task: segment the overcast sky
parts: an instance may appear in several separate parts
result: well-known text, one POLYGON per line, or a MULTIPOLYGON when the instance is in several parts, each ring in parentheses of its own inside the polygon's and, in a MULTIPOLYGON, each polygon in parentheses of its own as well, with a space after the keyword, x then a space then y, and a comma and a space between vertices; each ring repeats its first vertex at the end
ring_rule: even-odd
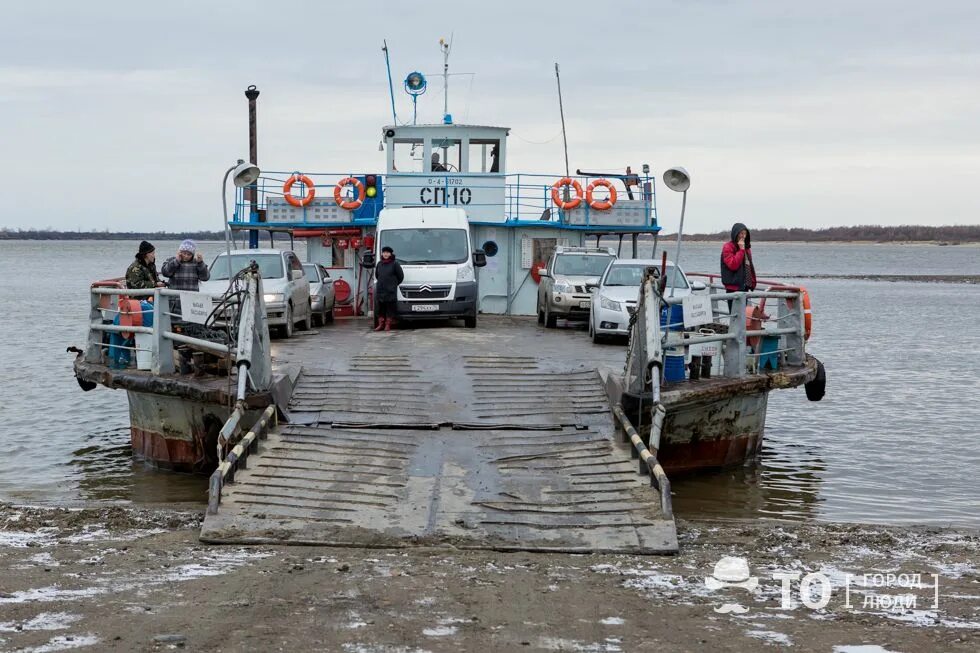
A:
MULTIPOLYGON (((867 224, 980 224, 980 3, 973 0, 823 2, 690 0, 673 2, 404 2, 336 3, 175 0, 164 2, 4 2, 0 48, 0 178, 3 206, 0 228, 185 230, 221 228, 220 180, 225 168, 248 152, 245 86, 259 86, 259 162, 266 170, 383 171, 385 155, 377 150, 381 126, 392 120, 381 42, 389 41, 400 119, 411 114, 399 80, 415 68, 432 75, 430 91, 420 102, 421 118, 437 120, 441 113, 439 36, 455 35, 452 70, 477 74, 451 80, 450 111, 457 121, 510 126, 509 169, 554 174, 564 169, 553 64, 560 62, 572 168, 612 170, 649 163, 655 171, 682 164, 692 173, 686 230, 696 233, 724 229, 737 219, 756 227, 867 224)), ((679 198, 661 187, 658 199, 661 225, 672 232, 677 226, 679 198)))

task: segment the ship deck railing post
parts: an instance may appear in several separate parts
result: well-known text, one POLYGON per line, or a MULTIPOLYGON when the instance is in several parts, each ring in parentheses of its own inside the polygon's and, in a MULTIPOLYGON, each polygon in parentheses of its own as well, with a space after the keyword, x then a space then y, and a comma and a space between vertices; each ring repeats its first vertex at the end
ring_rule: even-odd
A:
MULTIPOLYGON (((88 341, 85 354, 85 361, 89 363, 102 363, 103 330, 92 328, 92 326, 103 324, 103 315, 100 303, 102 295, 90 290, 91 303, 90 318, 90 327, 88 337, 88 341)), ((117 301, 113 295, 110 300, 110 306, 117 301)))
POLYGON ((795 332, 785 334, 786 362, 790 365, 802 365, 805 360, 805 342, 803 326, 804 320, 802 297, 798 295, 797 299, 793 300, 782 298, 778 299, 778 310, 777 314, 780 326, 787 329, 793 329, 795 332))
POLYGON ((736 378, 745 375, 747 360, 746 322, 746 313, 747 299, 745 293, 739 293, 731 300, 731 318, 728 327, 729 338, 723 344, 724 369, 725 377, 736 378))
POLYGON ((175 369, 173 359, 173 349, 172 342, 163 335, 172 329, 169 307, 169 299, 162 295, 161 291, 158 287, 154 292, 154 317, 153 324, 151 370, 154 375, 169 374, 173 373, 175 369))

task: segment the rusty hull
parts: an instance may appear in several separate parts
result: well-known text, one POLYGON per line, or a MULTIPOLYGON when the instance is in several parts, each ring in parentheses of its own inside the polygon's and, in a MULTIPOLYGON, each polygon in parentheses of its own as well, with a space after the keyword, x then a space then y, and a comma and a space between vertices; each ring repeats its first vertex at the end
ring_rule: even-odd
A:
POLYGON ((131 426, 131 437, 134 456, 154 466, 175 471, 203 474, 210 473, 217 465, 217 440, 219 431, 230 413, 229 407, 169 396, 146 393, 130 390, 128 394, 131 426))
MULTIPOLYGON (((234 404, 236 391, 235 374, 230 377, 217 377, 213 376, 197 377, 176 374, 157 376, 148 371, 138 370, 134 368, 120 369, 113 369, 101 364, 85 362, 79 353, 74 362, 74 370, 76 378, 82 381, 99 385, 112 389, 122 389, 144 393, 179 398, 202 403, 230 406, 234 404)), ((261 411, 273 401, 271 393, 257 393, 248 397, 247 402, 248 408, 261 411)))
MULTIPOLYGON (((769 390, 798 387, 810 381, 816 376, 817 360, 808 356, 804 365, 769 373, 757 374, 735 379, 722 377, 696 381, 686 381, 665 385, 661 397, 667 411, 657 458, 669 476, 742 464, 757 455, 762 446, 769 390)), ((638 426, 637 431, 645 443, 649 443, 650 425, 649 410, 643 410, 627 395, 623 394, 621 377, 610 375, 605 385, 612 404, 621 401, 628 417, 638 426)))
MULTIPOLYGON (((127 390, 130 412, 132 448, 134 456, 153 466, 176 471, 208 475, 217 465, 216 445, 218 432, 230 413, 236 388, 233 375, 231 385, 228 377, 195 377, 184 375, 155 376, 149 372, 135 369, 113 369, 101 364, 86 363, 79 354, 74 363, 75 376, 81 382, 94 383, 108 388, 127 390)), ((248 410, 241 424, 244 429, 252 424, 264 408, 273 402, 273 393, 261 393, 249 396, 246 403, 248 410)))

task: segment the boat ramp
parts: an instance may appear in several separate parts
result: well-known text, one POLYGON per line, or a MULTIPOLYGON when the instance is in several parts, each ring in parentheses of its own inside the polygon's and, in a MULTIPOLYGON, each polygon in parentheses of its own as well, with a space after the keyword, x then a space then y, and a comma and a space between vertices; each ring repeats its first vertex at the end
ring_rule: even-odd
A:
POLYGON ((532 318, 485 316, 479 330, 424 327, 401 331, 372 333, 367 319, 348 320, 275 345, 273 358, 280 367, 298 361, 302 366, 283 418, 251 432, 221 469, 220 504, 215 495, 201 532, 202 541, 217 543, 282 543, 380 547, 448 545, 458 548, 568 552, 672 553, 678 549, 669 493, 662 495, 633 444, 622 437, 605 392, 604 375, 623 368, 623 349, 590 344, 579 332, 536 329, 532 318))

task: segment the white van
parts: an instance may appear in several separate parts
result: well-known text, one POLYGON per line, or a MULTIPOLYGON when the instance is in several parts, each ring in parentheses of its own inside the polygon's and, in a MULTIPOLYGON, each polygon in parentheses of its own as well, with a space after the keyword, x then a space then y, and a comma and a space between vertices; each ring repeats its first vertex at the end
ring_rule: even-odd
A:
POLYGON ((475 328, 478 308, 478 288, 475 268, 486 265, 485 252, 473 248, 467 215, 463 209, 443 207, 414 207, 410 208, 387 208, 381 211, 378 220, 374 251, 365 257, 362 265, 372 267, 379 258, 382 247, 391 247, 404 272, 404 282, 398 287, 397 308, 399 320, 443 318, 462 318, 467 328, 475 328))

